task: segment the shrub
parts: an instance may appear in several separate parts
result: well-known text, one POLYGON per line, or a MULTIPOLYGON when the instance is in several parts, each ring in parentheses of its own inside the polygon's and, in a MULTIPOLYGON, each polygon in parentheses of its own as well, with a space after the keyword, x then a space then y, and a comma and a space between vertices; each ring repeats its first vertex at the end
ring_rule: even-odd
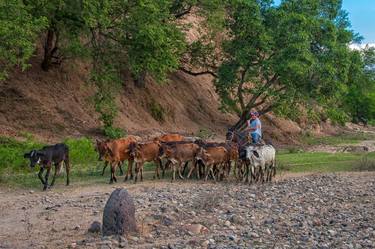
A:
POLYGON ((149 108, 151 113, 151 116, 156 120, 160 122, 166 121, 165 120, 165 111, 163 107, 161 105, 154 101, 152 101, 149 108))
POLYGON ((201 138, 204 139, 209 139, 215 136, 215 133, 211 130, 207 128, 202 128, 197 132, 196 136, 201 138))
POLYGON ((115 127, 111 126, 106 126, 103 128, 103 132, 105 136, 109 138, 114 139, 120 138, 125 136, 125 132, 120 128, 115 127))

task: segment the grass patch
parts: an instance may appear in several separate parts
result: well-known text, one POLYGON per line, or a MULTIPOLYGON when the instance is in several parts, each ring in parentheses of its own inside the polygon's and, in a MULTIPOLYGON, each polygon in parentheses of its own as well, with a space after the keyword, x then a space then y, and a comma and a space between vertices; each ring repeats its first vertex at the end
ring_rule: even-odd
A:
POLYGON ((326 145, 330 145, 351 144, 355 144, 360 142, 364 140, 375 140, 375 134, 370 133, 358 132, 356 133, 343 133, 339 135, 335 136, 314 137, 310 135, 306 135, 301 138, 302 142, 308 145, 317 145, 321 144, 326 145))
POLYGON ((287 171, 296 173, 303 172, 330 172, 351 171, 360 170, 357 165, 366 158, 372 162, 375 161, 375 152, 365 154, 355 153, 337 153, 315 152, 304 152, 300 153, 277 153, 277 163, 279 170, 283 171, 287 171))

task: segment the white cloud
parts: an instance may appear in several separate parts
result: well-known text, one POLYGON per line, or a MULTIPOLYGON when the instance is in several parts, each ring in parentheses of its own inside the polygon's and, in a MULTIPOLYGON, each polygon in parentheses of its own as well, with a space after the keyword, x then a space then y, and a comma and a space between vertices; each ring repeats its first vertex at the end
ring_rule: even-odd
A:
POLYGON ((364 48, 368 45, 370 47, 375 47, 375 43, 358 44, 357 44, 353 43, 354 44, 350 44, 349 47, 350 48, 353 50, 359 50, 364 48))

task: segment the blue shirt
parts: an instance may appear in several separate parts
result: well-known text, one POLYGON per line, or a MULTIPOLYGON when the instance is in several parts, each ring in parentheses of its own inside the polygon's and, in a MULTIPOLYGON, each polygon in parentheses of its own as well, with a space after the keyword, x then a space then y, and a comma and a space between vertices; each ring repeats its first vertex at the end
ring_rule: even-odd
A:
POLYGON ((253 133, 259 134, 257 135, 262 136, 261 127, 261 123, 259 119, 257 118, 253 120, 249 120, 248 124, 250 128, 257 128, 255 127, 260 126, 254 131, 249 132, 252 134, 253 133))

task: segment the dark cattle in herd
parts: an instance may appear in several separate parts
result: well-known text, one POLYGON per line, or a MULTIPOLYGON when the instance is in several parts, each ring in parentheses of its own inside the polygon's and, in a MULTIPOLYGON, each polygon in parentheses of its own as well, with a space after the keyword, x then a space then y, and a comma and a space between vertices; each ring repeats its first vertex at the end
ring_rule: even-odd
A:
POLYGON ((55 167, 53 178, 50 186, 52 187, 54 185, 56 176, 60 171, 63 163, 64 163, 66 171, 66 185, 69 185, 69 173, 70 169, 69 158, 69 150, 66 144, 61 143, 53 145, 49 146, 46 146, 39 150, 33 150, 28 153, 24 154, 24 158, 28 158, 30 161, 30 167, 32 168, 39 164, 40 166, 40 170, 38 176, 44 186, 42 190, 46 190, 48 186, 48 180, 51 169, 53 164, 55 167), (46 169, 46 173, 43 180, 43 173, 46 169))

